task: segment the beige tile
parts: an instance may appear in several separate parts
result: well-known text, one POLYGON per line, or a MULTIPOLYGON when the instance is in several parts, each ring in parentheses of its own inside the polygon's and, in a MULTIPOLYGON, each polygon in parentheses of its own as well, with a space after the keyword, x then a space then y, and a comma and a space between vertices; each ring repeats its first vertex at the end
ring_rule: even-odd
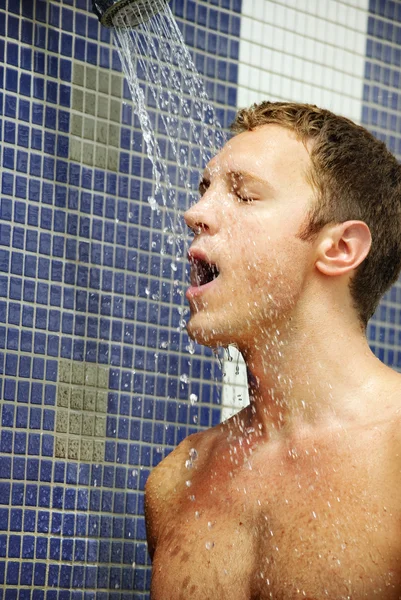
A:
POLYGON ((86 411, 94 412, 96 407, 96 392, 95 390, 85 389, 84 394, 83 408, 86 411))
POLYGON ((79 112, 83 112, 84 98, 84 94, 82 90, 77 88, 73 88, 72 99, 72 108, 77 111, 79 112))
POLYGON ((97 115, 99 118, 108 119, 109 111, 109 99, 106 97, 99 96, 98 98, 97 111, 97 115))
POLYGON ((57 388, 57 406, 61 407, 68 408, 69 404, 70 394, 70 386, 68 385, 61 385, 59 384, 57 388))
POLYGON ((92 143, 88 142, 84 142, 83 145, 83 149, 82 162, 85 164, 93 166, 94 162, 94 146, 92 143))
POLYGON ((80 362, 72 361, 72 377, 71 379, 72 383, 84 385, 84 370, 85 366, 83 362, 80 362))
POLYGON ((94 442, 93 451, 93 462, 98 463, 100 463, 104 461, 105 448, 105 442, 103 441, 96 441, 94 442))
POLYGON ((107 403, 108 395, 106 391, 98 391, 97 393, 96 408, 96 412, 99 413, 106 413, 107 409, 107 403))
POLYGON ((88 114, 95 116, 96 114, 96 96, 94 93, 86 92, 85 95, 85 113, 88 114))
POLYGON ((90 140, 94 140, 95 134, 95 120, 88 117, 84 117, 83 137, 86 139, 90 140))
POLYGON ((59 409, 56 413, 56 432, 61 433, 67 433, 68 429, 68 412, 67 410, 59 409))
POLYGON ((121 147, 120 146, 120 127, 117 127, 119 126, 113 124, 109 124, 109 131, 108 144, 117 148, 121 147))
POLYGON ((71 413, 69 416, 69 434, 81 435, 82 416, 81 413, 71 413))
POLYGON ((66 458, 67 452, 67 438, 65 437, 56 436, 55 447, 55 457, 58 458, 66 458))
POLYGON ((83 416, 82 423, 82 435, 89 436, 93 436, 94 432, 94 430, 95 420, 93 415, 84 414, 83 416))
POLYGON ((106 433, 106 417, 100 416, 96 416, 95 419, 95 424, 94 435, 99 438, 104 438, 106 433))
POLYGON ((83 461, 88 462, 93 460, 94 448, 93 441, 91 440, 82 439, 81 441, 80 454, 80 460, 83 461))
POLYGON ((81 162, 82 152, 82 144, 81 140, 74 138, 70 138, 69 151, 69 156, 70 160, 73 160, 77 162, 81 162))
POLYGON ((72 460, 79 460, 79 445, 80 447, 79 439, 75 439, 71 438, 68 441, 68 458, 72 460))
POLYGON ((119 123, 121 123, 121 102, 117 100, 112 99, 110 103, 110 120, 119 123))
POLYGON ((109 376, 109 370, 107 367, 101 366, 98 369, 98 380, 97 384, 98 388, 108 388, 109 376))
POLYGON ((74 65, 73 70, 73 83, 77 85, 82 87, 84 84, 84 65, 83 65, 76 61, 74 61, 73 64, 74 65))
POLYGON ((97 372, 98 368, 96 364, 89 363, 85 363, 85 385, 87 386, 91 386, 96 387, 97 383, 97 372))
POLYGON ((82 137, 83 125, 83 120, 82 115, 74 114, 73 113, 71 120, 71 134, 80 137, 82 137))
POLYGON ((96 126, 96 141, 102 144, 107 144, 108 142, 108 124, 105 122, 101 121, 97 121, 96 126))
POLYGON ((71 375, 72 367, 71 362, 70 360, 60 359, 59 363, 59 367, 58 376, 60 382, 64 382, 69 383, 71 382, 71 375))
POLYGON ((119 152, 115 149, 109 147, 108 149, 107 158, 107 168, 108 170, 117 172, 118 170, 118 164, 119 152))
POLYGON ((122 91, 123 77, 119 75, 113 74, 111 76, 111 95, 121 98, 122 94, 122 91))
POLYGON ((89 66, 86 66, 86 87, 87 89, 96 90, 97 84, 97 69, 89 66))
POLYGON ((104 94, 109 95, 110 85, 110 78, 109 74, 104 71, 99 71, 98 84, 98 88, 99 92, 106 93, 104 94))
POLYGON ((74 410, 82 410, 83 406, 83 389, 81 388, 73 388, 71 391, 70 408, 74 410))
POLYGON ((107 150, 106 146, 100 145, 96 145, 95 150, 95 166, 105 169, 106 168, 107 156, 107 150))

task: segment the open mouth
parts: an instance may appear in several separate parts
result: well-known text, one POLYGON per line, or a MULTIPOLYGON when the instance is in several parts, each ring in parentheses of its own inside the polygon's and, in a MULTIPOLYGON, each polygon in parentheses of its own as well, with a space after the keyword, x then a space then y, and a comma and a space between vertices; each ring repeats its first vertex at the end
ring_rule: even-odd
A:
POLYGON ((200 259, 194 257, 190 257, 190 281, 192 286, 200 287, 209 283, 215 279, 219 276, 219 271, 216 265, 200 259))

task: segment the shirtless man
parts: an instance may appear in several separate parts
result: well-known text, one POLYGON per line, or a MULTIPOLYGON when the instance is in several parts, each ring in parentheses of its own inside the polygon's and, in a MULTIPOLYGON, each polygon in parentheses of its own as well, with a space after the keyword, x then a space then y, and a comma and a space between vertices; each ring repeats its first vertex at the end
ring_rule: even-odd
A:
POLYGON ((187 330, 194 340, 213 347, 235 344, 244 356, 248 372, 250 405, 224 424, 188 437, 152 472, 145 490, 149 550, 153 559, 152 600, 190 600, 401 599, 401 376, 381 363, 370 351, 365 335, 366 325, 383 293, 396 280, 401 266, 401 169, 393 156, 364 129, 332 113, 308 105, 266 102, 238 113, 234 127, 236 134, 207 166, 200 185, 201 199, 184 215, 195 236, 189 252, 192 282, 186 294, 192 311, 187 330))

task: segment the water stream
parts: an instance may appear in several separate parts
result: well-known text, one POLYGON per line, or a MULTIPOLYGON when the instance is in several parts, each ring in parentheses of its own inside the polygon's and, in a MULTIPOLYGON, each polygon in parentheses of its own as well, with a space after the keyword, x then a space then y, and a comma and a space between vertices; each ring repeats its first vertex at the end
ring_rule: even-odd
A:
POLYGON ((128 85, 132 96, 134 113, 138 116, 146 146, 147 155, 152 164, 154 195, 147 199, 153 210, 165 210, 169 230, 174 240, 174 254, 176 261, 185 256, 187 233, 181 217, 181 212, 198 199, 198 184, 201 171, 210 158, 224 142, 224 133, 216 117, 214 109, 207 96, 204 84, 196 69, 190 53, 168 5, 160 12, 148 20, 148 15, 139 12, 145 10, 134 3, 120 10, 114 19, 115 41, 128 85), (160 119, 158 126, 159 135, 156 139, 154 118, 160 119), (134 28, 129 24, 140 20, 142 24, 134 28), (141 84, 146 81, 146 88, 141 84))

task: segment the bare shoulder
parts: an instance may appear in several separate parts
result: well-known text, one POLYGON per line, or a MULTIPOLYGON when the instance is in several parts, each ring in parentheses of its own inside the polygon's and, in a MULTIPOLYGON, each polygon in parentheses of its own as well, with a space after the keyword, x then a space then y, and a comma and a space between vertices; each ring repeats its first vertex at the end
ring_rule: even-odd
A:
POLYGON ((186 489, 186 481, 188 477, 188 469, 186 464, 194 450, 203 455, 207 454, 209 448, 213 443, 213 439, 216 435, 215 428, 189 435, 153 469, 147 481, 145 489, 145 511, 149 549, 151 557, 156 544, 160 529, 166 521, 170 520, 172 507, 177 510, 186 489))
POLYGON ((151 493, 156 491, 160 498, 168 496, 184 484, 187 477, 188 471, 186 467, 186 461, 191 457, 191 451, 195 450, 205 461, 217 442, 224 434, 224 425, 219 425, 209 429, 192 434, 187 437, 169 454, 154 468, 148 479, 146 490, 151 493))
POLYGON ((185 461, 190 449, 196 442, 197 438, 200 434, 196 433, 191 435, 186 438, 170 453, 154 468, 149 477, 146 486, 146 493, 151 494, 157 491, 158 497, 162 497, 167 495, 180 483, 181 477, 184 473, 185 461))

